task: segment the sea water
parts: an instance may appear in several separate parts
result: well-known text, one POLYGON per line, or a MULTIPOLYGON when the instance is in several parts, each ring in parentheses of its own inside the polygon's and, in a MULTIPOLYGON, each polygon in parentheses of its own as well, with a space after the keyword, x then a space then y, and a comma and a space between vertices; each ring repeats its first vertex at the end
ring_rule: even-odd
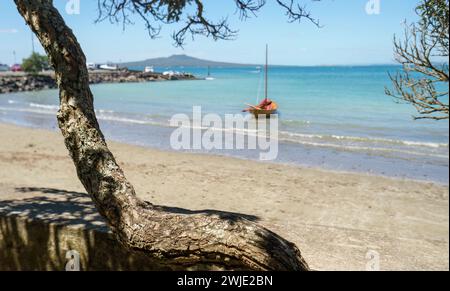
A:
MULTIPOLYGON (((388 72, 392 73, 401 68, 394 66, 377 66, 331 67, 271 67, 269 78, 269 97, 277 101, 280 108, 279 156, 274 162, 344 171, 369 173, 394 177, 430 181, 448 184, 449 164, 449 121, 413 120, 416 110, 410 105, 397 103, 390 97, 385 95, 385 87, 390 85, 388 72)), ((182 113, 192 115, 193 106, 201 106, 203 113, 232 114, 240 114, 246 103, 255 103, 264 96, 264 76, 259 67, 243 67, 239 68, 212 68, 211 72, 215 80, 179 81, 117 84, 103 84, 91 86, 95 99, 96 113, 107 139, 170 151, 170 136, 174 129, 169 126, 169 121, 173 115, 182 113)), ((32 127, 57 129, 55 113, 58 109, 58 90, 46 90, 38 92, 29 92, 0 95, 0 121, 32 127)), ((259 152, 249 150, 204 150, 195 152, 258 160, 259 152)), ((206 77, 207 68, 156 68, 157 72, 169 70, 192 73, 198 77, 206 77)))

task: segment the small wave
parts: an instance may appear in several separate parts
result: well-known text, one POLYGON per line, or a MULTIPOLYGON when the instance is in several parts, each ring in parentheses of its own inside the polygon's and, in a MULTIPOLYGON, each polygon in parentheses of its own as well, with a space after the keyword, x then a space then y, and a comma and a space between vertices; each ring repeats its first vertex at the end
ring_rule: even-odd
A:
POLYGON ((448 159, 448 155, 435 154, 429 153, 419 152, 415 151, 398 149, 394 148, 370 147, 349 145, 345 145, 325 143, 302 141, 294 139, 285 138, 281 138, 280 140, 308 146, 319 147, 332 148, 338 150, 348 151, 371 152, 397 153, 418 156, 423 156, 439 158, 448 159))
POLYGON ((364 137, 348 136, 330 135, 308 134, 294 133, 292 132, 280 131, 280 135, 283 135, 294 138, 316 139, 323 140, 330 140, 351 141, 373 143, 382 143, 398 145, 413 146, 435 148, 445 148, 449 147, 449 144, 442 143, 424 142, 412 141, 402 140, 386 139, 373 137, 364 137))
POLYGON ((310 121, 302 120, 281 120, 281 124, 285 125, 289 125, 293 126, 297 125, 298 127, 298 125, 302 126, 306 125, 310 125, 311 123, 310 121))
MULTIPOLYGON (((44 109, 48 110, 52 112, 58 111, 60 108, 60 106, 56 105, 50 105, 34 103, 29 103, 29 107, 35 108, 44 109)), ((112 110, 98 109, 94 111, 99 115, 104 114, 115 114, 116 112, 112 110)), ((18 103, 16 102, 12 103, 10 104, 13 104, 18 103)))
MULTIPOLYGON (((49 105, 33 103, 29 103, 29 105, 30 107, 44 109, 51 110, 52 112, 57 111, 59 110, 60 106, 56 105, 49 105)), ((99 109, 94 111, 98 114, 115 114, 116 112, 112 110, 99 109)))
POLYGON ((34 113, 38 114, 53 115, 57 113, 48 110, 44 110, 37 108, 10 108, 0 107, 0 111, 1 110, 5 112, 19 112, 34 113))
POLYGON ((442 143, 422 142, 417 141, 397 140, 392 139, 374 138, 365 138, 357 137, 339 136, 333 135, 332 137, 337 139, 340 140, 347 140, 362 141, 377 142, 395 144, 399 144, 409 146, 417 146, 434 148, 449 147, 449 144, 442 143))
POLYGON ((162 126, 166 127, 168 125, 161 122, 157 122, 150 120, 143 120, 130 118, 124 117, 99 114, 98 114, 97 118, 100 120, 106 121, 117 122, 133 124, 143 125, 147 125, 162 126))
POLYGON ((30 108, 31 107, 44 109, 53 110, 53 111, 56 110, 56 111, 59 110, 59 106, 55 105, 48 105, 32 103, 29 103, 30 108))
POLYGON ((99 110, 94 110, 97 112, 95 113, 102 114, 113 114, 116 112, 112 110, 97 109, 99 110))
POLYGON ((121 117, 105 116, 99 115, 97 118, 100 120, 111 121, 127 123, 138 124, 147 124, 148 122, 141 120, 126 118, 121 117))
POLYGON ((424 142, 406 141, 402 141, 400 142, 406 145, 415 146, 422 146, 434 148, 449 147, 449 144, 439 143, 430 143, 424 142))
POLYGON ((187 128, 199 130, 208 130, 213 131, 226 132, 224 133, 230 132, 238 134, 246 135, 247 134, 259 134, 257 133, 261 132, 256 129, 249 129, 243 128, 245 129, 237 128, 221 128, 215 127, 195 126, 189 126, 191 127, 182 126, 182 128, 187 128))
MULTIPOLYGON (((144 124, 152 125, 167 126, 166 124, 162 123, 155 122, 150 120, 142 120, 124 117, 118 116, 114 114, 116 112, 109 110, 96 110, 98 120, 112 121, 126 123, 139 124, 146 125, 144 124)), ((34 103, 30 103, 28 108, 16 108, 0 107, 0 111, 5 112, 22 112, 40 114, 48 115, 52 115, 56 114, 56 111, 59 110, 59 106, 38 104, 34 103)))

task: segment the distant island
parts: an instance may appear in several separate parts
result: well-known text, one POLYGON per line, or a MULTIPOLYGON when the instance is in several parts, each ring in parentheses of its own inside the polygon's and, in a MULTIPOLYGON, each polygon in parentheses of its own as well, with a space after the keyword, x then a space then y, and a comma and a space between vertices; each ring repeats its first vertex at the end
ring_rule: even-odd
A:
POLYGON ((258 65, 246 64, 240 64, 234 63, 220 62, 205 60, 184 55, 173 55, 168 57, 149 59, 141 61, 122 63, 121 62, 120 67, 145 67, 149 66, 158 67, 229 67, 243 67, 256 66, 258 65))
MULTIPOLYGON (((253 67, 262 66, 262 64, 247 64, 237 63, 221 62, 201 59, 189 56, 184 54, 174 55, 167 57, 163 57, 144 60, 143 61, 127 62, 118 64, 119 67, 124 68, 130 68, 137 67, 141 68, 148 67, 157 67, 161 68, 178 67, 204 68, 208 67, 217 68, 230 68, 253 67)), ((348 67, 358 67, 381 66, 398 66, 397 64, 389 63, 383 64, 359 64, 337 65, 328 64, 307 66, 297 65, 283 65, 271 64, 271 66, 276 67, 348 67)))

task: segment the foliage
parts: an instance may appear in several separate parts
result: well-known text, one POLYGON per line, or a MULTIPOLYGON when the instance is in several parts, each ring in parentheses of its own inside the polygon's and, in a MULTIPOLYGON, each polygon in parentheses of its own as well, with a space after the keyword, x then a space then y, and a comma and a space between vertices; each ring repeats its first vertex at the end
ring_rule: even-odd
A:
POLYGON ((39 55, 41 54, 35 52, 31 54, 31 56, 23 60, 22 67, 23 70, 28 73, 32 73, 35 74, 40 72, 48 68, 48 57, 44 55, 39 55))
MULTIPOLYGON (((154 38, 158 36, 161 30, 162 25, 178 23, 182 25, 173 34, 173 38, 176 46, 182 46, 185 42, 186 37, 189 35, 193 38, 199 35, 213 38, 215 40, 228 40, 233 39, 238 32, 229 26, 227 18, 222 18, 217 20, 213 20, 206 16, 208 5, 200 0, 98 0, 99 14, 97 21, 108 20, 115 23, 122 23, 124 27, 128 24, 132 24, 131 15, 137 15, 144 21, 150 36, 154 38)), ((275 0, 274 2, 283 10, 287 17, 289 22, 299 22, 303 19, 307 19, 319 27, 319 21, 313 18, 302 1, 292 0, 275 0)), ((242 20, 256 15, 267 4, 267 0, 235 0, 231 1, 227 0, 229 2, 234 3, 237 12, 242 20)))
POLYGON ((427 119, 442 120, 449 119, 448 89, 449 75, 449 67, 448 63, 449 51, 449 0, 422 0, 416 10, 421 20, 416 23, 405 26, 405 40, 398 40, 396 36, 394 40, 396 60, 403 66, 403 70, 394 76, 390 76, 393 83, 393 90, 386 88, 386 93, 400 102, 405 102, 413 105, 417 110, 419 114, 415 119, 427 119))

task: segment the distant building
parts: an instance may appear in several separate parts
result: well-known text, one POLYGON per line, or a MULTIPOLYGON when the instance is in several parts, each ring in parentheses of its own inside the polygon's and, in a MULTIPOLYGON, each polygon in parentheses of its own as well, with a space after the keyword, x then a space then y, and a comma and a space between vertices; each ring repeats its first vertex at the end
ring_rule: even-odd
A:
POLYGON ((99 65, 98 65, 94 63, 87 63, 87 66, 88 70, 95 70, 99 69, 99 65))
POLYGON ((107 64, 103 64, 102 66, 101 64, 99 68, 102 70, 114 71, 119 70, 119 67, 117 65, 107 64))
POLYGON ((144 72, 147 73, 154 73, 155 71, 153 66, 147 66, 146 68, 145 66, 144 72))

